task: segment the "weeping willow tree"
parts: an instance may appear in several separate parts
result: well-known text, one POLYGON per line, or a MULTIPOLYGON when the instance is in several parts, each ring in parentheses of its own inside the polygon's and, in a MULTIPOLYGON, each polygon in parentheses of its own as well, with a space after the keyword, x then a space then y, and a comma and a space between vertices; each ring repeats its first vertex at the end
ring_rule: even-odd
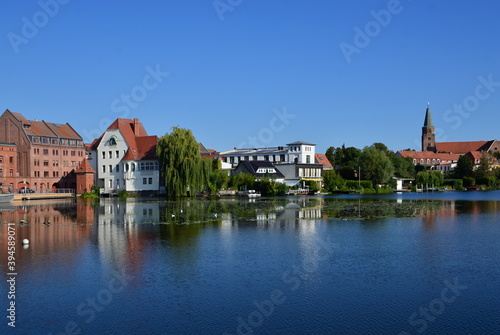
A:
POLYGON ((207 169, 206 163, 204 163, 200 155, 200 149, 198 143, 193 135, 191 130, 176 127, 172 127, 170 134, 166 134, 159 139, 157 147, 157 154, 161 168, 162 176, 164 178, 167 195, 172 197, 183 196, 191 196, 202 189, 206 181, 207 169))

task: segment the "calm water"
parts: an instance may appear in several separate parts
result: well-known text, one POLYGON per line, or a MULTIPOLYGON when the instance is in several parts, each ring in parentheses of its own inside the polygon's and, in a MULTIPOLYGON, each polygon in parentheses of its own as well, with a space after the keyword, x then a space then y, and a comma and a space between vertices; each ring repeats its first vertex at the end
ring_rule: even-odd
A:
POLYGON ((360 198, 356 196, 326 197, 292 197, 251 201, 242 199, 166 201, 150 199, 130 200, 102 199, 97 202, 77 200, 22 203, 3 208, 0 214, 1 334, 340 334, 442 334, 500 334, 500 191, 422 194, 401 194, 360 198), (7 222, 16 222, 16 329, 7 326, 8 304, 7 222), (32 242, 24 249, 20 242, 26 237, 32 242))

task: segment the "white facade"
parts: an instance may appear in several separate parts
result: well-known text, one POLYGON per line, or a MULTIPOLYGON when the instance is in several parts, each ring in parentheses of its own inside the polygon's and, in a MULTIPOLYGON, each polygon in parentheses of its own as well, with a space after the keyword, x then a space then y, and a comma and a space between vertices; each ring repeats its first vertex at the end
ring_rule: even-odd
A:
POLYGON ((88 160, 92 167, 96 172, 96 185, 102 187, 104 193, 115 193, 125 189, 127 192, 150 191, 159 191, 159 168, 157 160, 124 160, 129 147, 127 142, 119 129, 108 129, 104 133, 96 151, 89 151, 88 160))
POLYGON ((95 171, 96 171, 97 186, 103 187, 105 193, 109 193, 116 192, 124 188, 125 182, 123 179, 123 172, 121 168, 121 161, 128 149, 128 146, 121 132, 117 129, 109 129, 103 134, 102 139, 97 148, 97 151, 95 155, 96 163, 95 171))
POLYGON ((279 146, 280 147, 262 148, 235 149, 219 153, 224 158, 224 162, 228 164, 233 168, 237 166, 240 161, 269 161, 274 164, 291 164, 295 163, 304 164, 315 164, 315 145, 313 144, 298 141, 289 144, 285 147, 279 146))

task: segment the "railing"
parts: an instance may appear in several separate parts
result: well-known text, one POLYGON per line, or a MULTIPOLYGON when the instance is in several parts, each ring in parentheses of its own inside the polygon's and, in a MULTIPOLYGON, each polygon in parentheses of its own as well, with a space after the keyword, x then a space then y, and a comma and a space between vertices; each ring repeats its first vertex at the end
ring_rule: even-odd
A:
MULTIPOLYGON (((75 193, 75 189, 69 188, 47 188, 43 189, 15 189, 8 193, 21 194, 73 194, 75 193)), ((4 192, 5 194, 5 189, 4 192)))

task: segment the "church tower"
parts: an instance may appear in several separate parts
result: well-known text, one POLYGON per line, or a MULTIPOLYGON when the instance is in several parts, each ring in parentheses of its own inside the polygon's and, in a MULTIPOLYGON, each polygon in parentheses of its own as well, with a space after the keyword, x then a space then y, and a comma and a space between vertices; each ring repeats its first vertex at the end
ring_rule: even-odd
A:
POLYGON ((436 152, 435 130, 433 125, 432 120, 429 104, 427 106, 425 119, 424 124, 422 128, 422 151, 431 151, 436 152))

